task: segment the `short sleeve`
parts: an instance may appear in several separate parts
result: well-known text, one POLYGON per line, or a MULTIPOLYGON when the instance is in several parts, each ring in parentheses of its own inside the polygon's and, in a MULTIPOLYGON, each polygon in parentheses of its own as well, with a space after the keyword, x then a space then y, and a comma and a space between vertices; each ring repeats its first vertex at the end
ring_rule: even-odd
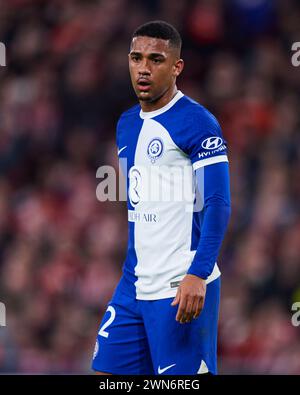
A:
POLYGON ((215 117, 207 110, 201 107, 200 109, 188 115, 186 121, 184 145, 183 145, 185 153, 188 154, 191 160, 194 170, 207 165, 222 162, 228 162, 227 151, 227 144, 223 137, 221 129, 219 124, 215 117))

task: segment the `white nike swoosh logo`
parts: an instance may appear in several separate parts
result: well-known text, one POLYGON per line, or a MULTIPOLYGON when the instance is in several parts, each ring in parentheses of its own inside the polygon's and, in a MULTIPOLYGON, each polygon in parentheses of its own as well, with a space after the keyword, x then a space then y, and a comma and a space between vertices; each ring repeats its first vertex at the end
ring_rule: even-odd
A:
POLYGON ((159 365, 158 369, 158 374, 161 374, 172 367, 176 365, 177 364, 173 364, 171 365, 170 365, 166 367, 161 369, 159 365))
POLYGON ((126 148, 128 147, 126 146, 122 147, 119 151, 118 149, 118 155, 126 148))

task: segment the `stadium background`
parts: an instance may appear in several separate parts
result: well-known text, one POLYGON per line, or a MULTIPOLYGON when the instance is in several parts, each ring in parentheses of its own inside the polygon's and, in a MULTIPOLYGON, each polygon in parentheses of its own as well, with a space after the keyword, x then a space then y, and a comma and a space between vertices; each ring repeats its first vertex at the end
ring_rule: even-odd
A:
POLYGON ((95 192, 98 182, 95 175, 98 167, 105 164, 117 165, 114 136, 117 116, 135 102, 127 71, 127 53, 131 34, 137 26, 149 20, 160 19, 173 23, 183 35, 185 68, 177 87, 209 108, 219 119, 230 148, 232 204, 232 217, 219 261, 222 272, 222 294, 219 336, 219 373, 285 373, 300 374, 300 328, 291 325, 292 304, 300 299, 300 126, 299 119, 300 97, 300 69, 291 65, 291 44, 300 40, 300 6, 298 1, 245 0, 155 1, 104 0, 100 1, 57 0, 43 1, 10 0, 0 2, 0 40, 7 46, 7 66, 0 69, 0 300, 6 304, 8 326, 0 328, 0 371, 12 373, 90 373, 90 364, 99 320, 120 276, 127 240, 126 207, 124 203, 98 203, 95 192))

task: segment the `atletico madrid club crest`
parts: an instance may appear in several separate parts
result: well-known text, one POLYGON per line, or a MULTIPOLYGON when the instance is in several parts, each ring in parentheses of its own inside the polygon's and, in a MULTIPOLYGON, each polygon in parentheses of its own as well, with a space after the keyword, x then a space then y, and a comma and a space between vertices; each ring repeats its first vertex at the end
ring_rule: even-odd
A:
POLYGON ((155 162, 158 158, 162 156, 163 152, 163 147, 164 149, 163 143, 161 139, 157 137, 157 138, 152 139, 149 144, 147 150, 148 157, 149 157, 152 163, 156 163, 155 162))

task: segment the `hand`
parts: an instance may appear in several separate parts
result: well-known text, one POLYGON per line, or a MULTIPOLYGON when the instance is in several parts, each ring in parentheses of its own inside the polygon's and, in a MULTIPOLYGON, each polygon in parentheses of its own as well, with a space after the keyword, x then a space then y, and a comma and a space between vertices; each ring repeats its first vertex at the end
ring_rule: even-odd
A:
POLYGON ((202 309, 204 305, 206 290, 206 281, 198 276, 187 274, 180 283, 176 296, 171 304, 173 306, 179 305, 176 317, 176 321, 178 321, 181 323, 187 323, 191 322, 192 318, 198 318, 202 309))

